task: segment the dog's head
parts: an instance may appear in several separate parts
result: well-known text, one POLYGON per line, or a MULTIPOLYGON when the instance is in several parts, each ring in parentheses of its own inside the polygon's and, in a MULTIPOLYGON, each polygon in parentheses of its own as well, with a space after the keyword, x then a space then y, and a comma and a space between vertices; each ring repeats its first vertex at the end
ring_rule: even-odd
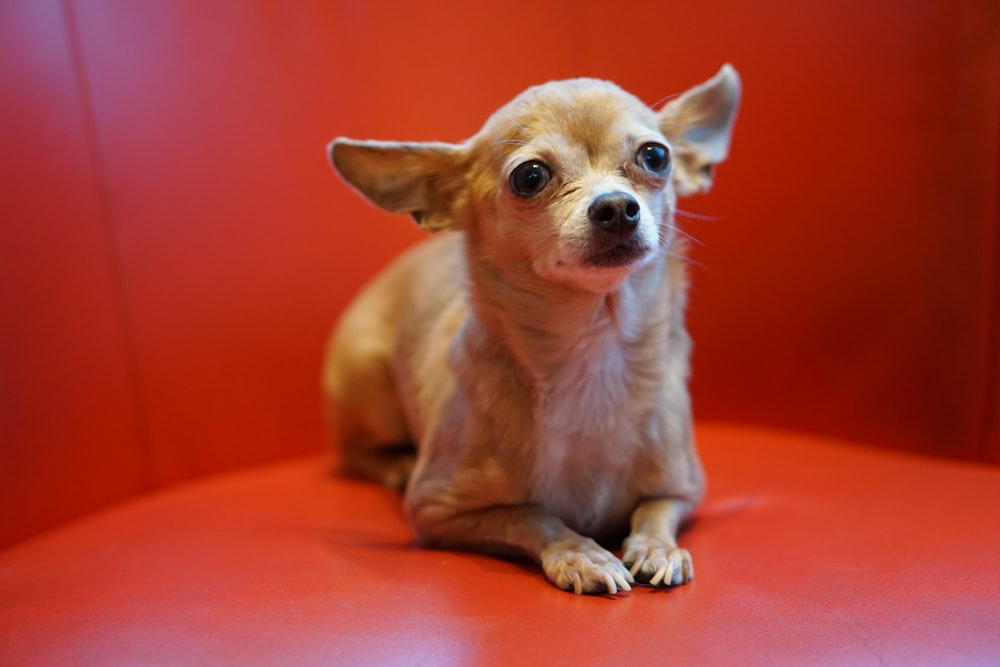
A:
POLYGON ((558 81, 531 88, 497 111, 478 134, 462 144, 365 142, 339 139, 330 144, 331 159, 341 175, 371 201, 390 211, 410 214, 424 227, 433 231, 449 228, 466 229, 474 252, 502 268, 521 267, 544 279, 592 291, 609 291, 633 270, 657 257, 674 239, 673 217, 677 196, 705 190, 711 185, 713 166, 726 157, 741 92, 736 70, 727 65, 712 79, 682 94, 656 112, 611 83, 589 79, 558 81))

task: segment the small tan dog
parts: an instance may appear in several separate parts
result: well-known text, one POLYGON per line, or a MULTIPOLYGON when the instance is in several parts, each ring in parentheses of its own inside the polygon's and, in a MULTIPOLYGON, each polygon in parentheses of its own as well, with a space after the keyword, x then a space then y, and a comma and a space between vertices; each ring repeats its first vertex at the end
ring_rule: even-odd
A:
POLYGON ((345 313, 331 342, 323 379, 346 473, 405 490, 405 508, 421 541, 433 546, 525 555, 539 562, 552 584, 577 593, 618 593, 636 582, 660 587, 686 583, 694 576, 690 555, 675 542, 679 525, 703 496, 704 476, 694 445, 687 383, 690 343, 683 321, 686 286, 684 245, 674 224, 677 197, 709 188, 713 166, 726 157, 740 95, 739 77, 728 64, 712 79, 674 99, 656 112, 609 82, 585 79, 555 82, 531 88, 495 113, 478 134, 461 144, 336 140, 329 145, 332 161, 344 179, 380 208, 411 215, 428 231, 451 230, 411 249, 372 282, 345 313), (625 536, 620 559, 593 540, 625 536))

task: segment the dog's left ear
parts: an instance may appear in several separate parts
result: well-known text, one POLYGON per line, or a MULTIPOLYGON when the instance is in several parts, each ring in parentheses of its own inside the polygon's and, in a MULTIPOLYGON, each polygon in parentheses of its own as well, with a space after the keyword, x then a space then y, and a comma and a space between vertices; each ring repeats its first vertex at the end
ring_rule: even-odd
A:
POLYGON ((464 185, 464 163, 466 152, 462 146, 443 143, 403 143, 372 141, 358 141, 341 138, 330 143, 328 147, 330 158, 334 166, 343 178, 374 204, 391 212, 410 214, 421 227, 433 232, 456 226, 456 204, 464 185))
POLYGON ((691 89, 668 103, 659 111, 660 129, 673 145, 674 165, 673 181, 678 195, 685 195, 708 190, 712 183, 714 165, 724 160, 728 153, 733 128, 738 110, 741 92, 741 81, 735 69, 727 64, 711 79, 691 89))

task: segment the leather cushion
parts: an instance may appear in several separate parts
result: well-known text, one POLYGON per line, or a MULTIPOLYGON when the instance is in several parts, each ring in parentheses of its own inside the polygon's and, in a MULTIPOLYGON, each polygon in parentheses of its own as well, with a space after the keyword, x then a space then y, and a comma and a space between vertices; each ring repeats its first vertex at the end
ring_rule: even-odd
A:
POLYGON ((680 541, 692 551, 697 577, 691 585, 667 591, 640 589, 618 597, 576 597, 548 585, 535 566, 470 554, 423 550, 415 546, 396 495, 373 486, 330 477, 328 458, 300 459, 193 483, 121 505, 0 553, 0 637, 4 664, 532 664, 547 661, 584 666, 625 659, 634 664, 804 664, 815 663, 996 664, 1000 657, 1000 468, 877 450, 797 433, 701 424, 698 437, 709 475, 710 494, 680 541))

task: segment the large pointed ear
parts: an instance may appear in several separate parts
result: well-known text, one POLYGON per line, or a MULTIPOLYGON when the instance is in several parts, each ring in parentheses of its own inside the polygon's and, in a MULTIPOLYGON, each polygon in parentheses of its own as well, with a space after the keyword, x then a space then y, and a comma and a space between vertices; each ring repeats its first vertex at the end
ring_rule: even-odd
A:
POLYGON ((409 214, 425 229, 436 231, 455 226, 455 205, 464 184, 463 165, 465 152, 461 146, 443 143, 402 143, 371 141, 358 141, 340 138, 330 143, 328 148, 331 161, 341 176, 371 202, 391 212, 409 214))
POLYGON ((727 155, 741 95, 741 82, 735 69, 727 64, 711 79, 693 88, 666 104, 659 112, 661 131, 673 145, 674 161, 674 185, 679 196, 708 190, 712 183, 714 165, 724 160, 727 155))

